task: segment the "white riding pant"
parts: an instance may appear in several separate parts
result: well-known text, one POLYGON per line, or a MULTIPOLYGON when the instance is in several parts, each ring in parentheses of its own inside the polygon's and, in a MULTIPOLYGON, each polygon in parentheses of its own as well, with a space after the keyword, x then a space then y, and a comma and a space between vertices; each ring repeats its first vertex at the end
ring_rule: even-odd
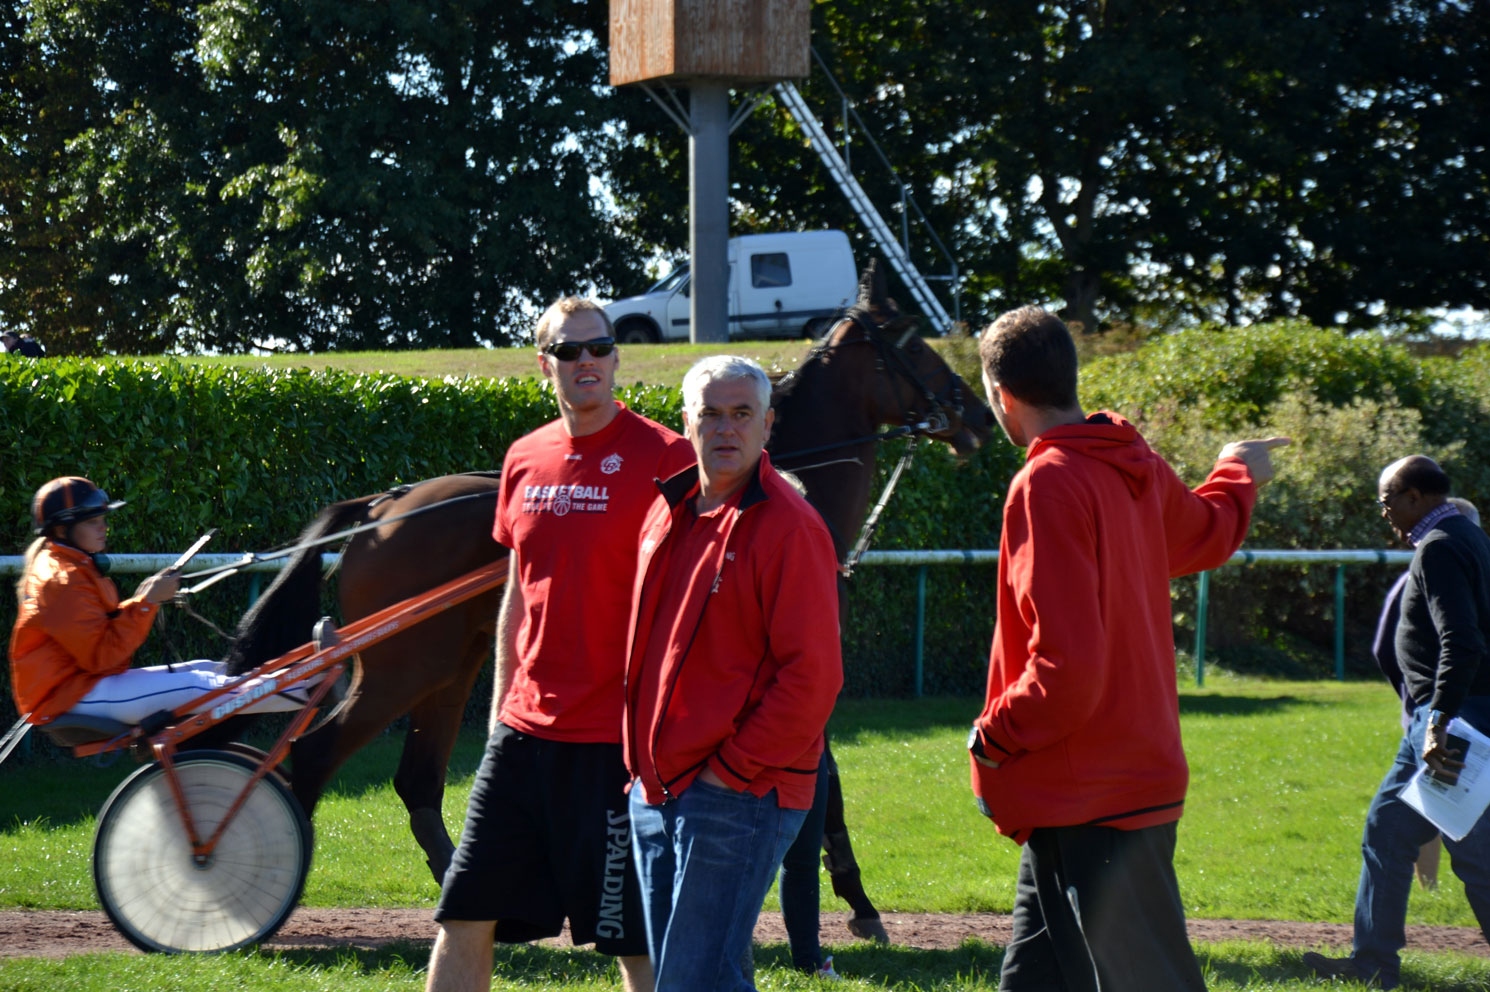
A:
MULTIPOLYGON (((213 661, 194 661, 174 665, 137 668, 101 679, 69 712, 75 714, 105 718, 132 725, 161 710, 173 710, 210 691, 235 683, 240 685, 239 692, 251 692, 264 681, 256 677, 235 677, 227 675, 225 663, 213 661)), ((312 680, 300 683, 286 691, 268 693, 243 709, 242 713, 260 713, 298 710, 304 706, 312 680)), ((222 696, 215 700, 213 706, 230 701, 234 696, 222 696)))

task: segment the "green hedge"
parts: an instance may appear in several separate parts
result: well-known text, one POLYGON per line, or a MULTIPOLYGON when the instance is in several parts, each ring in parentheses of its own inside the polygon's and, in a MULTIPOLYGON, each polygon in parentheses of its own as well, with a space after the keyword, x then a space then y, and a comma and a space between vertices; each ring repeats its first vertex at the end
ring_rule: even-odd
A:
MULTIPOLYGON (((12 449, 0 465, 0 545, 6 554, 21 554, 32 539, 29 517, 30 496, 46 480, 64 474, 84 474, 130 505, 111 518, 110 546, 117 551, 164 552, 179 550, 211 526, 220 530, 209 551, 259 551, 285 545, 328 503, 445 473, 498 468, 509 442, 558 414, 551 393, 540 380, 429 379, 348 373, 227 369, 175 362, 52 360, 0 362, 0 411, 12 449)), ((227 580, 195 608, 229 631, 247 604, 254 577, 227 580)), ((221 657, 226 650, 215 634, 171 611, 164 611, 175 650, 188 657, 221 657)), ((631 408, 678 428, 678 392, 658 386, 621 390, 631 408)), ((140 659, 152 663, 170 659, 165 638, 151 638, 140 659)), ((13 713, 6 668, 0 676, 0 722, 13 713)), ((7 634, 15 618, 14 596, 0 596, 0 622, 7 634)), ((141 577, 125 574, 116 578, 127 593, 141 577)))
MULTIPOLYGON (((1163 338, 1131 354, 1097 361, 1083 370, 1083 393, 1089 407, 1106 406, 1128 413, 1188 481, 1199 481, 1225 440, 1266 433, 1292 436, 1295 445, 1275 453, 1278 479, 1263 491, 1246 546, 1254 548, 1378 548, 1393 540, 1376 503, 1379 470, 1404 454, 1423 452, 1436 457, 1452 477, 1455 492, 1490 510, 1490 345, 1477 345, 1456 358, 1416 358, 1407 348, 1369 335, 1346 337, 1292 321, 1240 331, 1198 330, 1163 338)), ((1333 672, 1334 567, 1253 566, 1218 569, 1212 588, 1208 643, 1223 665, 1255 673, 1317 678, 1333 672)), ((1383 594, 1398 570, 1391 566, 1353 566, 1345 569, 1347 671, 1368 676, 1376 671, 1368 650, 1383 594)), ((1173 584, 1181 645, 1193 646, 1195 582, 1173 584)))
MULTIPOLYGON (((508 442, 557 414, 551 396, 539 380, 427 379, 350 373, 227 369, 174 362, 50 360, 0 362, 0 408, 12 449, 0 465, 0 546, 18 555, 29 542, 28 499, 41 482, 60 474, 84 473, 132 505, 111 521, 115 549, 164 552, 181 548, 209 526, 221 528, 214 551, 262 550, 287 543, 325 503, 444 473, 497 467, 508 442)), ((1287 432, 1297 444, 1278 453, 1279 480, 1265 490, 1247 546, 1258 548, 1380 547, 1390 538, 1373 502, 1377 471, 1400 454, 1422 450, 1442 459, 1460 494, 1490 505, 1490 347, 1481 345, 1456 358, 1418 359, 1401 346, 1285 323, 1244 330, 1186 332, 1158 339, 1133 353, 1094 360, 1082 370, 1082 392, 1087 409, 1111 408, 1130 416, 1191 484, 1200 481, 1226 439, 1287 432)), ((1222 664, 1253 671, 1325 676, 1332 668, 1333 568, 1226 567, 1217 573, 1209 621, 1211 649, 1222 664)), ((963 462, 942 447, 923 443, 880 524, 877 549, 996 547, 1003 493, 1023 456, 999 436, 963 462)), ((904 696, 911 689, 916 568, 866 565, 850 581, 850 626, 845 638, 847 695, 904 696)), ((928 569, 924 690, 977 695, 983 687, 993 616, 993 566, 928 569)), ((1350 666, 1368 672, 1367 641, 1390 569, 1355 566, 1348 570, 1350 666)), ((678 393, 667 387, 622 389, 632 408, 677 428, 678 393)), ((248 600, 250 578, 232 580, 198 608, 228 629, 248 600)), ((173 615, 171 637, 183 654, 220 656, 217 638, 173 615)), ((1194 581, 1175 583, 1177 638, 1184 648, 1193 644, 1194 581)), ((950 341, 942 349, 969 381, 977 381, 975 351, 970 341, 950 341)), ((881 484, 900 451, 893 443, 880 456, 881 484)), ((0 596, 0 625, 13 623, 14 600, 0 596)), ((153 638, 143 660, 154 660, 165 648, 153 638)), ((0 717, 12 710, 8 690, 0 701, 0 717)))

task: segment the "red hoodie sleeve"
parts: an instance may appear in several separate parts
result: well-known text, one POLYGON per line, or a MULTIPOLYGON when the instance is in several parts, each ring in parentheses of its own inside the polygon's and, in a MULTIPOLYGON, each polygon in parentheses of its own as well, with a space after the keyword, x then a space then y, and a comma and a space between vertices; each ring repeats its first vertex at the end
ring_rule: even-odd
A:
POLYGON ((1184 484, 1167 464, 1160 461, 1165 508, 1165 525, 1170 576, 1175 577, 1215 568, 1225 563, 1242 544, 1247 534, 1258 490, 1241 458, 1227 457, 1218 461, 1205 481, 1192 491, 1184 484))

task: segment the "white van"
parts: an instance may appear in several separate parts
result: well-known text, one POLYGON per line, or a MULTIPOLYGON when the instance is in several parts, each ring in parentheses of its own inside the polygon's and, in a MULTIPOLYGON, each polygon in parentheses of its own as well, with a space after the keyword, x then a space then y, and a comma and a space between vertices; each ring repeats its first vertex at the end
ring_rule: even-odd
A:
MULTIPOLYGON (((833 316, 856 300, 857 272, 846 233, 836 230, 738 236, 729 240, 729 331, 732 338, 813 336, 823 331, 833 316)), ((604 308, 614 325, 617 338, 621 343, 643 343, 690 338, 690 275, 685 263, 643 294, 614 301, 604 308)))

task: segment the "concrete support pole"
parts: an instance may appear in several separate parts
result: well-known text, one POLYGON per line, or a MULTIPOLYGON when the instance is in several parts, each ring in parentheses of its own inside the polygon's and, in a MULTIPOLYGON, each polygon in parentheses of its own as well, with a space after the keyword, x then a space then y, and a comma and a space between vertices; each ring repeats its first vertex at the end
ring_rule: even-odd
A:
POLYGON ((729 89, 725 83, 697 80, 690 87, 690 249, 691 257, 690 340, 695 343, 729 341, 728 181, 729 89))

